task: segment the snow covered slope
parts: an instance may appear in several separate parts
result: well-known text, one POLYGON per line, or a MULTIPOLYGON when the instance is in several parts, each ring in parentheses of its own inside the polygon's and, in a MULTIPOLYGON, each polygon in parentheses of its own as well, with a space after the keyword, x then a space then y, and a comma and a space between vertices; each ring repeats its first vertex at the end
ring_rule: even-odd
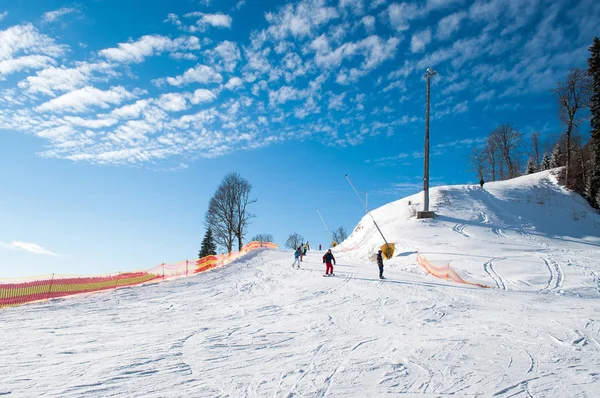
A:
MULTIPOLYGON (((415 211, 422 208, 422 193, 386 205, 371 212, 388 241, 396 243, 396 256, 389 264, 409 271, 423 272, 415 267, 414 254, 417 250, 435 265, 449 264, 469 280, 508 290, 550 291, 597 292, 599 269, 597 265, 600 251, 600 216, 579 196, 560 187, 550 170, 506 181, 486 183, 483 190, 473 185, 435 187, 430 190, 431 207, 438 216, 432 220, 417 220, 414 216, 415 211)), ((348 239, 336 250, 357 259, 369 257, 383 242, 370 217, 365 216, 348 239)))
POLYGON ((335 277, 323 278, 322 252, 309 252, 300 270, 292 268, 293 254, 287 251, 257 251, 221 269, 169 282, 0 310, 0 395, 23 397, 53 396, 60 397, 100 396, 135 397, 358 397, 403 396, 597 397, 600 386, 600 307, 598 218, 581 201, 560 189, 547 172, 507 182, 486 185, 485 192, 472 187, 440 187, 432 192, 434 207, 440 216, 434 220, 411 220, 408 200, 419 201, 418 196, 393 203, 372 212, 388 236, 400 245, 395 258, 386 263, 386 281, 377 279, 377 267, 366 258, 372 248, 380 244, 370 223, 364 218, 360 227, 336 253, 335 277), (416 247, 435 264, 449 261, 464 275, 495 286, 492 290, 455 284, 428 276, 415 262, 416 247))

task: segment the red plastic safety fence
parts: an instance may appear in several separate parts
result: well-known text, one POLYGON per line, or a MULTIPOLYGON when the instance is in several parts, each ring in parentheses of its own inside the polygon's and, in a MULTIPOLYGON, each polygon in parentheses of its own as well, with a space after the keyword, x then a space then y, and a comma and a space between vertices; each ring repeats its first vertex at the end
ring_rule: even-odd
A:
POLYGON ((268 242, 250 242, 239 252, 233 252, 226 255, 208 256, 196 261, 187 261, 176 263, 164 263, 146 270, 136 272, 116 273, 98 276, 76 276, 70 277, 66 276, 50 275, 12 280, 0 280, 0 308, 78 294, 95 292, 129 286, 140 285, 146 283, 163 281, 176 278, 189 276, 228 264, 251 251, 261 248, 277 249, 278 245, 268 242))
POLYGON ((430 274, 438 278, 443 279, 449 280, 457 283, 470 285, 477 286, 484 288, 490 288, 490 286, 485 285, 471 282, 464 280, 449 264, 444 266, 436 266, 431 263, 424 257, 417 253, 417 261, 421 267, 422 267, 430 274))

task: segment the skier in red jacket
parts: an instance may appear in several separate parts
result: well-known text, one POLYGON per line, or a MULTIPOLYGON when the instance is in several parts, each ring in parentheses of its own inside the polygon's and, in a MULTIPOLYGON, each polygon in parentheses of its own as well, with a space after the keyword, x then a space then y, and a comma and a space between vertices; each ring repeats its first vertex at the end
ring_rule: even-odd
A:
POLYGON ((323 263, 326 263, 326 272, 325 276, 334 276, 333 271, 333 269, 332 260, 335 265, 336 261, 332 253, 330 248, 327 253, 323 256, 323 263))

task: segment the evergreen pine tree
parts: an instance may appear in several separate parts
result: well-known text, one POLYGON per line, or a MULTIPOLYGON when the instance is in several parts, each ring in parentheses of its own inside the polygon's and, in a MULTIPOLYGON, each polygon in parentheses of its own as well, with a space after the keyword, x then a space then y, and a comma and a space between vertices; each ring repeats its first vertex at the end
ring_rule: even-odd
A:
POLYGON ((555 145, 550 161, 550 165, 552 169, 553 168, 564 166, 565 162, 564 161, 564 156, 561 144, 560 142, 555 145))
POLYGON ((550 156, 546 153, 544 153, 541 165, 541 170, 547 170, 551 168, 551 163, 550 156))
POLYGON ((592 79, 592 93, 590 101, 591 127, 591 131, 592 169, 587 183, 586 192, 591 205, 600 209, 600 39, 595 36, 592 46, 589 48, 590 54, 588 61, 588 72, 592 79))
POLYGON ((535 172, 536 172, 533 160, 530 158, 529 158, 527 163, 526 170, 526 174, 531 174, 535 172))
POLYGON ((216 245, 214 241, 212 233, 212 229, 209 227, 206 232, 203 240, 201 246, 199 253, 199 259, 210 255, 216 255, 216 245))

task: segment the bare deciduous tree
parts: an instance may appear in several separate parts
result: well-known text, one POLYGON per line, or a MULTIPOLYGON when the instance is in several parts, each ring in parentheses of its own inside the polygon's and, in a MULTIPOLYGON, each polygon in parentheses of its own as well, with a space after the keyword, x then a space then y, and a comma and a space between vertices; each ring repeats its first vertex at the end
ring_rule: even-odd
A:
POLYGON ((348 235, 347 231, 344 226, 339 226, 336 230, 332 232, 332 236, 335 242, 340 243, 347 239, 348 235))
POLYGON ((559 118, 565 127, 566 141, 566 164, 565 185, 569 186, 569 182, 571 165, 571 135, 574 129, 576 129, 584 118, 580 114, 588 107, 591 93, 591 81, 586 71, 578 68, 572 68, 564 83, 558 82, 557 87, 552 90, 557 96, 559 111, 559 118))
POLYGON ((486 140, 487 144, 484 150, 484 155, 487 161, 490 166, 491 176, 491 181, 496 181, 497 153, 497 147, 495 142, 488 136, 486 140))
POLYGON ((303 242, 303 237, 297 233, 293 233, 288 236, 288 238, 285 243, 285 247, 289 248, 293 250, 297 249, 303 242))
POLYGON ((484 179, 485 171, 487 167, 486 161, 485 150, 483 151, 478 147, 474 147, 469 159, 470 160, 471 170, 477 174, 477 178, 480 180, 484 179))
POLYGON ((237 173, 230 173, 224 177, 209 203, 209 206, 205 216, 205 223, 212 229, 215 241, 218 244, 229 252, 232 251, 234 241, 237 237, 239 249, 241 250, 246 229, 250 218, 255 216, 246 209, 248 205, 255 202, 257 200, 250 200, 249 196, 251 189, 251 185, 237 173))
POLYGON ((509 124, 503 124, 490 133, 489 140, 495 144, 502 158, 506 163, 508 170, 508 178, 515 178, 519 173, 517 154, 517 150, 521 144, 522 138, 522 133, 516 130, 509 124))
POLYGON ((274 242, 274 238, 272 234, 262 233, 260 234, 258 234, 253 237, 252 237, 251 241, 266 242, 274 242))
POLYGON ((243 246, 243 240, 246 233, 246 229, 250 219, 256 216, 248 211, 248 205, 256 202, 256 199, 250 199, 250 194, 252 187, 249 182, 236 173, 229 174, 234 182, 234 192, 233 190, 235 207, 234 214, 235 219, 234 228, 234 233, 238 241, 238 250, 241 250, 243 246))

